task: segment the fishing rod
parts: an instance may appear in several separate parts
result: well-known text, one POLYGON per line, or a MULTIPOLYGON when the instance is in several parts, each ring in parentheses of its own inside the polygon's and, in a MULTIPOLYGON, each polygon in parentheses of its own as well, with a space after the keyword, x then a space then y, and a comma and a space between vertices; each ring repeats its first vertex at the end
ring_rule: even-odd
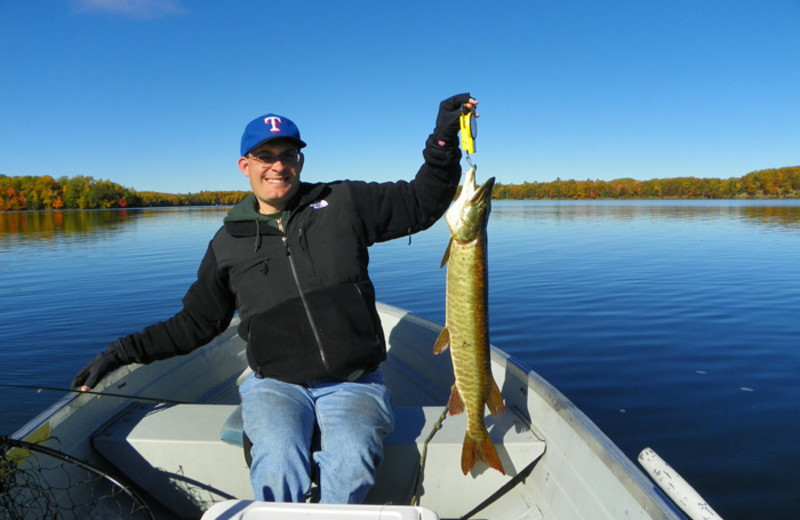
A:
POLYGON ((20 389, 29 390, 34 390, 38 392, 46 391, 59 392, 94 395, 100 397, 111 397, 158 403, 179 405, 186 404, 197 404, 191 402, 134 395, 109 392, 103 392, 88 390, 85 391, 76 389, 35 385, 7 384, 0 384, 0 388, 20 389))

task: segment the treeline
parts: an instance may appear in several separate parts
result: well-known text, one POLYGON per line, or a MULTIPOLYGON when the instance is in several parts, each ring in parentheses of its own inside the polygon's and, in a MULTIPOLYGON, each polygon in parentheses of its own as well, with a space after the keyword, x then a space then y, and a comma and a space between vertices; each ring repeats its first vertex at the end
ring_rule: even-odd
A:
POLYGON ((107 180, 98 180, 88 176, 62 177, 57 180, 50 176, 27 176, 11 177, 0 174, 0 211, 59 209, 99 209, 145 207, 231 205, 242 200, 247 192, 235 191, 207 191, 191 194, 169 194, 153 192, 138 192, 107 180))
MULTIPOLYGON (((645 180, 619 179, 611 181, 593 180, 557 180, 552 182, 513 184, 496 184, 493 193, 494 199, 525 200, 552 199, 681 199, 800 198, 800 166, 755 171, 741 177, 725 179, 685 177, 645 180)), ((181 206, 234 205, 248 194, 242 191, 205 191, 192 194, 170 194, 154 192, 138 192, 109 181, 85 176, 54 178, 50 176, 29 176, 11 177, 0 174, 0 211, 59 209, 94 209, 181 206)))
POLYGON ((800 166, 755 171, 741 177, 725 179, 686 177, 656 179, 641 181, 630 179, 619 179, 611 181, 593 180, 578 181, 574 180, 558 180, 552 182, 534 183, 525 183, 518 185, 495 185, 493 195, 494 199, 526 200, 549 199, 726 199, 753 198, 800 198, 800 166))

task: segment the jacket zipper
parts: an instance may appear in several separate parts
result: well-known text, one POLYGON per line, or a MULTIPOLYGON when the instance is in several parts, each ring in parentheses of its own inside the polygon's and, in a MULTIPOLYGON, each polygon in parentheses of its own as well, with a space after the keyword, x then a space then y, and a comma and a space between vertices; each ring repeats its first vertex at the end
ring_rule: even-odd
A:
POLYGON ((288 236, 285 230, 282 219, 277 219, 278 228, 282 234, 281 238, 285 248, 290 267, 296 287, 302 303, 310 326, 316 342, 322 363, 326 371, 330 373, 330 368, 324 352, 322 340, 314 319, 311 313, 310 306, 301 285, 296 266, 288 242, 288 236))

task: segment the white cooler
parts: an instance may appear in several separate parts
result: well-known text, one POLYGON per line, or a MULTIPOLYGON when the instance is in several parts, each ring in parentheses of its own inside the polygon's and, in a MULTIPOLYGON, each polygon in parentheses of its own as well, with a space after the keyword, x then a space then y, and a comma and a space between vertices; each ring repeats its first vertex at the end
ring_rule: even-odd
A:
POLYGON ((384 505, 349 505, 298 503, 275 503, 244 500, 228 500, 214 505, 206 511, 201 520, 349 520, 439 520, 438 514, 424 507, 412 506, 384 505))

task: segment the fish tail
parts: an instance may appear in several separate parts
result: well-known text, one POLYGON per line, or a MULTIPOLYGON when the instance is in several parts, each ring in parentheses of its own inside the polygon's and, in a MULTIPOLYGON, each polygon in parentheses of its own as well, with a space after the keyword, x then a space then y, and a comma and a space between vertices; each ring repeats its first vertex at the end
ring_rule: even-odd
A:
POLYGON ((476 439, 467 432, 463 444, 461 465, 464 476, 471 471, 478 460, 482 461, 487 465, 505 475, 505 472, 494 445, 487 434, 476 439))

